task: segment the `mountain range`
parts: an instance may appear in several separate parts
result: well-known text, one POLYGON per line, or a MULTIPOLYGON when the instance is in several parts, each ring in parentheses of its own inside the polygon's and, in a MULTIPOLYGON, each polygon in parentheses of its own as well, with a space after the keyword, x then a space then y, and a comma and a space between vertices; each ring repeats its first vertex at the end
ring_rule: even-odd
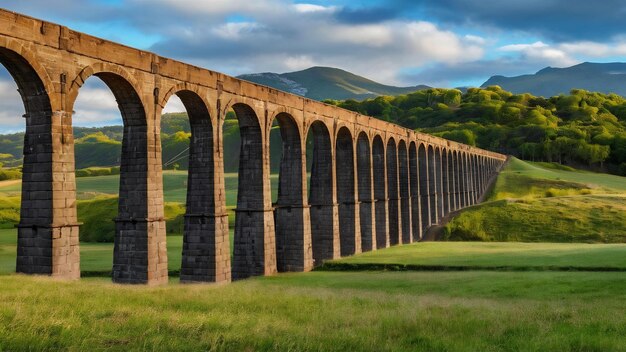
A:
POLYGON ((549 97, 561 94, 567 94, 573 89, 583 89, 589 91, 605 93, 615 93, 622 96, 626 96, 626 63, 592 63, 587 62, 564 68, 547 67, 534 74, 523 75, 514 77, 493 76, 486 81, 481 87, 497 85, 506 90, 516 94, 527 93, 538 96, 549 97))
MULTIPOLYGON (((382 84, 344 70, 336 68, 315 66, 304 70, 279 74, 270 72, 246 74, 237 77, 242 79, 317 100, 342 100, 349 99, 362 100, 382 95, 394 96, 430 88, 426 85, 418 85, 406 87, 400 87, 382 84)), ((622 96, 626 96, 626 63, 592 63, 586 62, 574 66, 563 68, 546 67, 536 73, 511 77, 496 75, 489 78, 481 87, 497 85, 506 90, 516 94, 529 93, 533 95, 547 97, 563 94, 567 94, 573 89, 582 89, 590 91, 605 93, 615 93, 622 96)), ((467 88, 457 88, 464 92, 467 88)))
POLYGON ((405 94, 430 87, 423 85, 400 87, 385 85, 355 74, 336 68, 316 66, 300 71, 279 74, 270 72, 239 75, 238 78, 252 82, 268 86, 316 100, 323 100, 328 99, 339 100, 352 99, 361 100, 382 95, 398 95, 405 94))

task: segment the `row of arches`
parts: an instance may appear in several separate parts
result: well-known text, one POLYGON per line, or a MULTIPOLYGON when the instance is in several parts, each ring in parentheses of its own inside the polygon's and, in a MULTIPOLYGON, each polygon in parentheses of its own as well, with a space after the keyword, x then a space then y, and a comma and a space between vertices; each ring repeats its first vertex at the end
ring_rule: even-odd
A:
MULTIPOLYGON (((304 118, 282 111, 275 113, 234 96, 214 97, 222 110, 209 106, 209 97, 185 85, 177 84, 164 95, 165 102, 172 95, 178 96, 188 113, 191 135, 181 274, 181 281, 225 281, 281 271, 306 271, 325 260, 419 240, 427 227, 437 223, 451 211, 476 203, 488 180, 500 164, 500 159, 419 141, 376 133, 357 132, 347 126, 335 127, 323 119, 314 119, 306 130, 304 118), (228 216, 225 208, 221 124, 227 109, 233 110, 239 123, 240 139, 237 199, 232 261, 228 237, 228 216), (269 178, 269 145, 268 128, 274 120, 278 122, 282 143, 277 200, 272 204, 269 178), (309 184, 306 169, 306 137, 310 134, 313 147, 309 184)), ((72 107, 81 85, 92 75, 101 79, 115 96, 124 123, 121 159, 119 199, 114 250, 113 281, 159 283, 167 280, 167 259, 163 214, 163 193, 158 120, 151 120, 148 116, 160 116, 160 104, 146 104, 145 95, 122 67, 100 64, 81 69, 77 78, 70 81, 70 93, 51 91, 28 61, 12 50, 0 48, 0 61, 15 78, 26 109, 26 120, 21 217, 18 229, 18 251, 17 268, 19 272, 56 274, 74 277, 79 276, 78 229, 76 215, 72 125, 72 107)))

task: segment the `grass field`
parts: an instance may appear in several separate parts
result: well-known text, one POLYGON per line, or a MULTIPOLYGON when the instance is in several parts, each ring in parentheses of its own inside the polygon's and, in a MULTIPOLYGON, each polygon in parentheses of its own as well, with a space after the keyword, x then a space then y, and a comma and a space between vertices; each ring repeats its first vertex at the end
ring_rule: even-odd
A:
POLYGON ((626 305, 626 276, 622 273, 570 273, 536 272, 510 273, 477 271, 473 272, 318 272, 251 279, 223 286, 177 285, 156 288, 113 285, 104 279, 86 279, 79 282, 59 282, 49 279, 14 275, 0 277, 0 350, 126 350, 292 351, 626 351, 626 305))
POLYGON ((513 158, 500 175, 486 202, 464 210, 447 224, 444 230, 444 238, 455 240, 503 241, 551 242, 626 243, 626 178, 617 176, 569 169, 552 164, 542 163, 529 163, 513 158))
POLYGON ((364 264, 379 264, 405 266, 428 269, 432 267, 438 267, 442 269, 449 267, 461 267, 477 269, 482 268, 502 268, 516 270, 558 270, 571 269, 608 270, 617 269, 626 271, 626 244, 538 243, 503 242, 424 242, 392 247, 381 251, 366 253, 329 262, 327 268, 332 269, 334 264, 355 264, 355 269, 364 264))
MULTIPOLYGON (((86 177, 76 178, 77 196, 78 199, 91 199, 99 195, 117 195, 119 192, 119 175, 110 175, 106 176, 86 177)), ((163 178, 164 198, 166 202, 178 202, 184 204, 186 200, 187 182, 187 172, 167 170, 163 172, 163 178)), ((225 177, 226 201, 227 206, 236 206, 237 189, 238 185, 236 173, 226 173, 225 177)), ((0 192, 4 195, 20 195, 21 187, 21 183, 12 181, 0 181, 0 192)), ((271 177, 273 196, 275 200, 277 189, 278 175, 274 174, 271 177)))

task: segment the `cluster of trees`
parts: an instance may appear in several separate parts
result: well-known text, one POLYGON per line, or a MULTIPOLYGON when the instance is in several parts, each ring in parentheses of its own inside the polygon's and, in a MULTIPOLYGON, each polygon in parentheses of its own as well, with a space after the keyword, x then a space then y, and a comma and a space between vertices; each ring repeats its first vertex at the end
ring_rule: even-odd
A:
POLYGON ((570 94, 546 98, 525 94, 512 94, 495 85, 484 89, 470 88, 464 93, 456 89, 429 89, 395 97, 385 96, 359 102, 354 100, 324 102, 347 109, 460 142, 530 160, 551 161, 580 166, 584 165, 626 175, 626 99, 614 94, 595 93, 582 90, 572 90, 570 94))

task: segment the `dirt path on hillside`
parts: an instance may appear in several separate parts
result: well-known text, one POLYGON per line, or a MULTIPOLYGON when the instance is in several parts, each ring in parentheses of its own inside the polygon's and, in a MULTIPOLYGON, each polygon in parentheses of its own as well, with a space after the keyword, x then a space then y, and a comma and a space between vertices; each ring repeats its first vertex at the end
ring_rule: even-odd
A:
POLYGON ((0 181, 0 188, 6 187, 21 183, 21 180, 17 179, 19 180, 10 180, 0 181))

